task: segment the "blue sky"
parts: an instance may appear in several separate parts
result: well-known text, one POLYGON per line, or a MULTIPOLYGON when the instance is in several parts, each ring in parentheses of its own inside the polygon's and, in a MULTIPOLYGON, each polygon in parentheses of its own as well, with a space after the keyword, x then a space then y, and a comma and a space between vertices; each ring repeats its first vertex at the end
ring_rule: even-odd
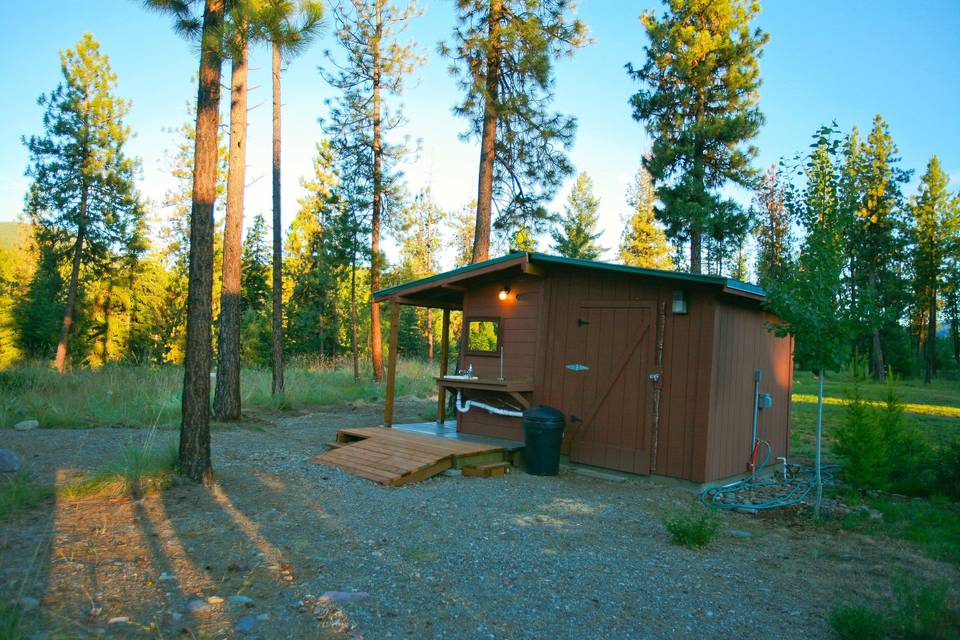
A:
MULTIPOLYGON (((757 24, 772 35, 762 59, 761 107, 767 122, 756 142, 760 149, 757 166, 765 166, 805 149, 810 135, 820 124, 836 120, 844 130, 855 124, 866 130, 876 112, 886 117, 905 166, 921 174, 931 154, 937 154, 952 178, 952 189, 960 188, 960 37, 960 1, 942 0, 913 3, 888 0, 803 1, 766 0, 757 24)), ((35 99, 59 81, 58 49, 73 45, 86 30, 98 38, 119 77, 119 93, 134 102, 127 121, 136 134, 129 151, 143 160, 142 193, 156 201, 170 185, 164 157, 176 144, 169 131, 184 121, 187 103, 195 97, 196 49, 173 34, 167 18, 145 11, 136 0, 36 0, 7 5, 0 29, 0 92, 4 97, 0 131, 0 220, 14 220, 22 207, 27 156, 19 137, 39 131, 42 116, 35 99)), ((615 0, 580 0, 577 11, 590 30, 595 44, 557 63, 556 108, 579 118, 579 131, 570 156, 577 169, 590 173, 601 201, 603 242, 613 248, 619 237, 626 188, 650 139, 631 117, 627 99, 636 88, 623 69, 625 62, 641 62, 645 37, 637 17, 646 7, 661 8, 659 2, 615 0)), ((457 138, 466 125, 449 111, 460 96, 435 45, 450 35, 454 16, 452 0, 421 2, 425 14, 412 22, 408 34, 430 58, 402 99, 409 122, 399 134, 421 142, 421 155, 405 169, 411 191, 430 184, 441 205, 455 210, 475 196, 478 146, 457 138)), ((317 119, 325 114, 324 100, 333 94, 316 69, 324 62, 323 49, 336 47, 328 30, 318 44, 290 63, 283 84, 283 205, 285 222, 291 220, 301 193, 298 179, 309 171, 314 145, 323 136, 317 119)), ((247 218, 270 209, 270 127, 269 54, 264 48, 253 52, 248 179, 247 218)), ((571 179, 554 202, 558 210, 571 179)))

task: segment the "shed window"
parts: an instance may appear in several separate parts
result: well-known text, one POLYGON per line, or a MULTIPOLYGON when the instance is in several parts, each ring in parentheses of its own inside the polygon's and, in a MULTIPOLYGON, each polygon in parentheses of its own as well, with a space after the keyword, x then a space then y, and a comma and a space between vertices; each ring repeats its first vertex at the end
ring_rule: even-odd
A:
POLYGON ((467 352, 477 354, 493 354, 498 353, 500 337, 500 318, 468 318, 467 323, 467 352))

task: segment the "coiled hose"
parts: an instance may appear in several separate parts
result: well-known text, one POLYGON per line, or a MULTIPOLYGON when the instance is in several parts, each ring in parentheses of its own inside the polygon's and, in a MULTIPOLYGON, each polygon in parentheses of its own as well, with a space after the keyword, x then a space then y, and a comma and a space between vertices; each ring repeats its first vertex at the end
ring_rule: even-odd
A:
MULTIPOLYGON (((761 510, 785 507, 803 502, 816 485, 815 469, 795 466, 787 478, 779 479, 771 478, 763 479, 759 477, 769 461, 772 454, 772 446, 767 442, 759 439, 756 446, 765 445, 766 452, 761 463, 755 466, 752 472, 745 478, 720 486, 704 489, 699 496, 701 503, 708 507, 719 509, 731 509, 744 508, 761 510), (782 486, 783 494, 764 502, 759 503, 738 501, 736 494, 774 486, 782 486)), ((822 465, 821 470, 821 477, 824 484, 833 481, 833 473, 838 465, 822 465)))

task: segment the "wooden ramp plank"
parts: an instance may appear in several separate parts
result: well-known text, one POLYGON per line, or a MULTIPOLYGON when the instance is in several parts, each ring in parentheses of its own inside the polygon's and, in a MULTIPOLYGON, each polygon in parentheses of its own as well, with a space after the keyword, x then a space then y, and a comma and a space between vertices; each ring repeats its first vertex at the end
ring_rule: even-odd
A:
POLYGON ((481 443, 461 441, 377 427, 338 430, 336 446, 329 451, 310 458, 309 462, 335 466, 348 473, 390 486, 396 486, 424 480, 453 467, 457 458, 481 455, 495 457, 506 452, 502 447, 481 443))

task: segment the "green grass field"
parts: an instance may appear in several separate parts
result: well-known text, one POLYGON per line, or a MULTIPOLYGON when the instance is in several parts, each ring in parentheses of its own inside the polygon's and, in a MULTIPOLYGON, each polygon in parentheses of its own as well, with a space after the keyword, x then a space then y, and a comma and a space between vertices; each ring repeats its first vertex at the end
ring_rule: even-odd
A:
MULTIPOLYGON (((84 369, 60 376, 47 365, 37 364, 20 366, 0 371, 0 428, 9 427, 25 417, 36 417, 43 427, 152 426, 168 427, 178 424, 181 398, 182 370, 174 366, 157 367, 109 366, 94 370, 84 369)), ((286 395, 281 407, 270 396, 270 370, 245 369, 242 374, 243 407, 250 416, 282 410, 304 410, 313 407, 363 401, 378 402, 383 400, 385 384, 372 382, 369 370, 362 371, 360 383, 354 383, 351 368, 343 363, 337 365, 291 365, 285 373, 286 395)), ((929 385, 916 381, 901 381, 897 387, 908 417, 920 425, 933 441, 960 436, 960 385, 954 381, 939 381, 929 385)), ((791 421, 791 458, 806 461, 812 459, 816 416, 816 377, 808 372, 797 372, 795 377, 791 421)), ((831 374, 825 383, 824 436, 826 456, 830 456, 831 432, 844 418, 844 404, 854 381, 846 374, 831 374)), ((417 360, 400 360, 397 392, 399 396, 430 397, 435 391, 433 377, 439 367, 417 360)), ((861 395, 868 401, 882 401, 886 392, 885 384, 861 381, 861 395)))
MULTIPOLYGON (((960 385, 955 381, 939 381, 926 385, 920 381, 899 381, 896 386, 898 395, 904 404, 906 418, 916 422, 934 443, 960 436, 960 385)), ((813 373, 796 371, 794 381, 791 414, 791 458, 803 462, 813 459, 814 450, 817 404, 817 378, 813 373)), ((831 460, 832 429, 844 420, 844 405, 854 383, 852 378, 845 374, 829 374, 825 380, 824 433, 824 456, 831 460)), ((886 384, 860 380, 860 394, 865 400, 880 403, 885 399, 886 384)))
MULTIPOLYGON (((170 427, 179 424, 181 405, 182 369, 178 367, 108 366, 93 370, 84 369, 60 375, 47 365, 20 366, 0 371, 0 428, 6 428, 27 417, 36 418, 44 428, 85 428, 101 426, 149 426, 170 427)), ((363 401, 383 401, 385 384, 373 382, 369 371, 362 371, 360 383, 354 383, 351 366, 344 364, 334 366, 292 366, 285 371, 285 398, 280 406, 271 397, 271 374, 269 370, 243 370, 241 380, 242 400, 245 416, 251 417, 280 410, 302 410, 314 407, 363 401)), ((435 392, 434 376, 439 366, 416 360, 400 360, 396 394, 403 396, 428 397, 435 392)))

